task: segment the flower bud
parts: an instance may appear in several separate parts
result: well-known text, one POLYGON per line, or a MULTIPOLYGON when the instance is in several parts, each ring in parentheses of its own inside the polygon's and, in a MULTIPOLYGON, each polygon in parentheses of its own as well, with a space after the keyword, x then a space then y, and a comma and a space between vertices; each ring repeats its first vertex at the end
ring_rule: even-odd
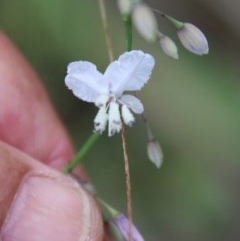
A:
POLYGON ((159 40, 159 43, 163 51, 166 55, 175 59, 178 59, 178 52, 177 48, 175 44, 168 36, 162 35, 159 40))
POLYGON ((155 139, 151 139, 153 140, 149 140, 147 146, 147 150, 148 156, 151 162, 153 162, 156 166, 157 168, 161 168, 160 167, 163 161, 163 153, 158 141, 155 139))
POLYGON ((117 2, 119 10, 122 15, 130 15, 131 11, 131 7, 132 3, 131 5, 131 0, 118 0, 117 2))
MULTIPOLYGON (((110 222, 110 227, 112 232, 114 232, 114 236, 117 237, 117 240, 128 240, 129 228, 129 221, 125 215, 120 213, 114 218, 114 220, 110 222)), ((137 241, 144 241, 143 237, 141 235, 137 229, 133 224, 132 226, 132 240, 137 241)))
POLYGON ((192 24, 190 23, 184 23, 182 27, 178 29, 177 33, 180 40, 184 47, 191 52, 199 55, 208 54, 209 50, 208 43, 206 38, 202 31, 192 24))
POLYGON ((132 19, 135 26, 140 35, 148 41, 151 42, 156 41, 157 37, 158 26, 157 25, 157 21, 154 14, 153 13, 149 6, 143 3, 139 3, 134 5, 132 13, 132 19))

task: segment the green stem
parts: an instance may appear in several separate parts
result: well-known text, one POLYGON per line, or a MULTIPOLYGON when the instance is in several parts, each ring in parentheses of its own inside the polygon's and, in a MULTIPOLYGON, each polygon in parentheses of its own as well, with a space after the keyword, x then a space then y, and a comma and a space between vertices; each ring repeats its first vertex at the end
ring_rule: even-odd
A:
POLYGON ((172 17, 164 13, 163 12, 156 9, 152 9, 152 11, 159 13, 162 17, 164 17, 172 23, 177 29, 181 29, 184 25, 184 23, 179 21, 172 17))
POLYGON ((120 213, 111 206, 101 199, 102 198, 97 197, 97 200, 99 204, 103 217, 104 220, 107 221, 112 220, 120 213))
POLYGON ((85 143, 74 158, 62 169, 62 172, 66 174, 71 172, 74 168, 82 162, 83 158, 91 149, 97 140, 99 139, 100 135, 98 134, 93 133, 85 143))
POLYGON ((126 32, 126 37, 127 47, 127 51, 131 51, 132 49, 132 22, 131 15, 129 15, 125 17, 123 21, 124 21, 126 32))
POLYGON ((165 16, 170 22, 171 23, 177 28, 175 29, 179 29, 178 30, 182 28, 183 28, 184 24, 184 23, 179 21, 172 17, 168 15, 165 15, 165 16))
POLYGON ((144 114, 144 113, 141 114, 142 118, 142 119, 145 125, 147 132, 148 140, 154 140, 155 139, 153 134, 149 123, 145 115, 144 114))

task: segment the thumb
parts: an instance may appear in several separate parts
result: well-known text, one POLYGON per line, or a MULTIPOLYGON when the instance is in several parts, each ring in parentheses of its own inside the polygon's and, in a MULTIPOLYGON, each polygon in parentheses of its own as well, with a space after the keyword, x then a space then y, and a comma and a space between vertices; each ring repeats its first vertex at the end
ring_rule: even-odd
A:
POLYGON ((100 214, 93 199, 80 187, 73 181, 59 173, 36 161, 25 154, 1 142, 0 143, 0 236, 0 240, 5 241, 17 240, 20 241, 37 241, 41 240, 52 241, 72 241, 89 240, 100 241, 103 237, 103 228, 100 214))

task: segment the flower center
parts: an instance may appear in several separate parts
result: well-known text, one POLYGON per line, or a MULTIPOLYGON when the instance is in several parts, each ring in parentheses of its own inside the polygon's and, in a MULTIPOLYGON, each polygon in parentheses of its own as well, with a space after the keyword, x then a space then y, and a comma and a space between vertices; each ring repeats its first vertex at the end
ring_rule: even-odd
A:
POLYGON ((131 126, 134 122, 134 118, 128 107, 121 101, 113 95, 102 95, 96 100, 95 104, 99 109, 99 110, 94 120, 94 124, 95 132, 100 133, 100 134, 106 129, 107 123, 108 121, 108 136, 112 136, 117 133, 122 129, 122 122, 123 122, 127 125, 131 126))

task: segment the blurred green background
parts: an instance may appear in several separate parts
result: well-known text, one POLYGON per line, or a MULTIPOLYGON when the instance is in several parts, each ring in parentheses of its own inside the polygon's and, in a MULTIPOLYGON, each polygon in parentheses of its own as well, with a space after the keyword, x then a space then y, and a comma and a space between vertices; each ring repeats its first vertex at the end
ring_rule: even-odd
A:
MULTIPOLYGON (((140 49, 153 55, 156 59, 156 66, 151 80, 140 94, 148 117, 155 135, 160 142, 164 152, 164 164, 159 171, 148 160, 146 152, 146 133, 141 118, 137 117, 137 122, 134 128, 127 128, 127 141, 132 175, 134 219, 146 240, 188 241, 208 241, 240 240, 240 195, 239 191, 240 121, 240 82, 239 78, 240 30, 240 2, 235 0, 172 0, 152 1, 148 0, 148 4, 171 15, 180 20, 190 22, 198 26, 207 36, 210 47, 210 54, 203 57, 196 56, 188 52, 179 44, 175 32, 165 20, 158 16, 160 29, 171 36, 179 46, 180 58, 177 62, 164 55, 157 44, 148 44, 134 32, 134 49, 140 49)), ((46 86, 60 116, 68 129, 76 147, 80 147, 92 132, 93 124, 92 122, 97 110, 93 105, 82 102, 73 96, 64 85, 67 63, 76 60, 86 60, 96 63, 100 71, 104 71, 109 62, 106 50, 97 1, 69 0, 0 0, 0 27, 7 34, 23 53, 36 70, 46 86)), ((108 138, 105 132, 85 160, 85 166, 101 196, 115 207, 124 212, 126 211, 125 180, 120 136, 108 138)), ((125 41, 124 30, 115 1, 106 1, 110 27, 116 57, 125 50, 125 41)))

